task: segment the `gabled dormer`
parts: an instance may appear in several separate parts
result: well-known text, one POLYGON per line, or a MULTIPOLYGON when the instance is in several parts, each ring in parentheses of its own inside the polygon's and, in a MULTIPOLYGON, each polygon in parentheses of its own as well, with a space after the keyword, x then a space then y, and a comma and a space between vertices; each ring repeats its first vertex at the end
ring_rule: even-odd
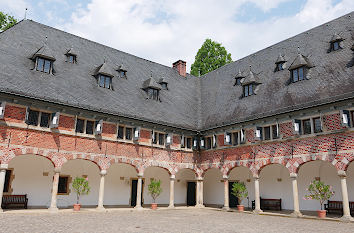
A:
POLYGON ((150 77, 149 79, 145 80, 143 84, 143 88, 142 89, 146 92, 147 96, 147 99, 151 99, 153 100, 160 101, 159 94, 159 92, 161 89, 160 85, 156 82, 154 78, 150 77))
POLYGON ((286 68, 285 65, 286 61, 283 55, 279 54, 279 55, 275 63, 276 66, 274 72, 276 72, 284 70, 286 68))
POLYGON ((32 59, 35 63, 35 65, 34 70, 50 74, 52 74, 54 70, 53 68, 53 64, 56 59, 55 58, 51 49, 45 44, 34 54, 33 53, 32 59))
POLYGON ((168 83, 166 79, 164 78, 160 78, 158 83, 159 83, 162 89, 164 90, 168 90, 168 83))
POLYGON ((256 75, 253 71, 252 73, 251 67, 249 73, 244 79, 241 80, 241 84, 243 88, 243 93, 242 97, 247 97, 253 95, 255 95, 257 91, 256 89, 259 84, 261 84, 260 79, 259 81, 258 75, 256 75))
POLYGON ((242 78, 243 80, 245 77, 242 73, 240 69, 239 70, 235 77, 235 81, 234 86, 239 85, 241 85, 242 78))
POLYGON ((341 43, 344 39, 336 33, 332 36, 332 37, 330 41, 330 47, 328 52, 336 51, 342 49, 342 47, 341 43))
POLYGON ((307 57, 306 57, 300 53, 299 52, 297 56, 292 63, 289 68, 290 74, 290 82, 294 83, 300 81, 307 79, 306 77, 308 71, 312 66, 307 57))
POLYGON ((77 52, 72 48, 71 48, 66 52, 65 56, 66 54, 66 62, 73 63, 71 64, 76 64, 77 62, 77 52))
POLYGON ((98 82, 99 87, 100 87, 113 90, 112 81, 113 76, 114 78, 113 69, 105 62, 100 66, 99 66, 95 74, 96 77, 98 82))
POLYGON ((127 78, 127 71, 126 67, 122 64, 118 67, 117 71, 119 75, 120 78, 127 78))

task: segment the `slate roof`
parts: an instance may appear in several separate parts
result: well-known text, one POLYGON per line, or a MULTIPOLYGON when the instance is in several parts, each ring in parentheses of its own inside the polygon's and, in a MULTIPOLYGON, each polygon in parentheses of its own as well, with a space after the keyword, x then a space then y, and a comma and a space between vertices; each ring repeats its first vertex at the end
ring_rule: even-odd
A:
POLYGON ((354 76, 353 67, 347 65, 353 58, 352 48, 354 36, 354 13, 352 12, 337 19, 288 39, 229 64, 198 78, 188 74, 186 78, 179 75, 175 69, 152 62, 44 25, 28 20, 24 20, 0 34, 0 92, 14 94, 49 101, 60 104, 128 117, 186 129, 201 130, 273 115, 341 99, 354 97, 354 76), (288 68, 274 73, 275 62, 279 60, 279 53, 285 62, 285 66, 304 64, 311 66, 307 74, 307 80, 289 84, 290 72, 288 68), (35 71, 32 57, 36 51, 55 58, 54 67, 56 71, 54 75, 35 71), (156 80, 162 79, 168 83, 169 90, 160 90, 161 102, 147 99, 146 92, 141 88, 152 85, 160 87, 156 80), (243 77, 242 84, 252 81, 259 83, 256 94, 242 98, 242 85, 233 85, 237 76, 243 77), (97 81, 94 76, 98 71, 113 75, 112 82, 113 90, 98 87, 97 81), (343 49, 328 53, 329 42, 336 33, 341 35, 343 49), (76 64, 66 62, 65 55, 71 47, 78 56, 76 64), (127 71, 126 78, 120 78, 118 71, 121 66, 127 71), (297 51, 300 47, 301 54, 297 51))
POLYGON ((44 44, 38 51, 33 54, 32 58, 34 59, 39 56, 40 57, 46 58, 50 60, 56 60, 51 49, 46 45, 48 44, 44 44))
POLYGON ((208 73, 201 78, 201 108, 203 112, 199 127, 205 129, 210 129, 220 126, 273 115, 342 99, 354 97, 354 68, 347 65, 353 58, 353 53, 350 49, 354 39, 354 11, 341 17, 283 41, 208 73), (298 56, 298 46, 302 55, 308 58, 312 66, 309 70, 307 76, 308 80, 301 81, 289 84, 290 76, 290 71, 286 69, 274 73, 275 62, 280 53, 285 57, 287 68, 298 56), (257 88, 257 94, 243 98, 239 98, 242 94, 242 86, 233 86, 235 76, 239 70, 245 71, 249 69, 252 65, 252 71, 256 73, 261 83, 257 88), (330 41, 335 33, 341 33, 343 49, 329 53, 327 53, 330 41))

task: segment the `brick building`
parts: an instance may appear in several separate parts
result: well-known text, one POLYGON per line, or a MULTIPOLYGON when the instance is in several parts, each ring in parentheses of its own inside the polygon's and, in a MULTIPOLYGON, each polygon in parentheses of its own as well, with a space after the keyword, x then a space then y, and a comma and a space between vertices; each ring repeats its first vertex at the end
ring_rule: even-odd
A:
POLYGON ((350 219, 348 201, 354 201, 354 104, 354 53, 354 12, 276 44, 218 69, 199 78, 186 73, 186 63, 180 60, 167 67, 29 20, 24 20, 0 34, 0 102, 0 169, 0 197, 4 195, 27 194, 29 207, 54 210, 71 206, 76 201, 71 186, 72 179, 78 176, 88 177, 91 187, 90 194, 82 198, 82 204, 100 209, 117 206, 141 206, 152 202, 146 187, 151 178, 161 179, 163 192, 158 201, 161 206, 187 205, 224 207, 235 206, 238 202, 230 195, 229 188, 234 181, 245 181, 250 196, 241 203, 248 207, 255 201, 255 212, 260 212, 260 197, 282 199, 282 209, 293 210, 294 216, 299 216, 301 210, 318 210, 320 205, 316 201, 303 200, 309 181, 319 179, 333 186, 335 191, 334 200, 343 201, 343 219, 350 219))

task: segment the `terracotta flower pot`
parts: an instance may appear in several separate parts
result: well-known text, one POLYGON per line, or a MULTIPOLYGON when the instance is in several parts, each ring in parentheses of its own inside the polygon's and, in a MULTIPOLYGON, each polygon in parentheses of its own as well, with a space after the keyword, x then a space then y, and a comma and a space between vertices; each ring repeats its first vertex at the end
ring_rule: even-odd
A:
POLYGON ((317 210, 318 217, 321 218, 325 218, 326 216, 326 210, 317 210))
POLYGON ((80 211, 81 205, 82 204, 74 204, 73 207, 74 207, 74 211, 80 211))
POLYGON ((239 212, 243 212, 244 210, 244 205, 237 205, 237 208, 239 212))
POLYGON ((158 209, 157 208, 157 203, 152 203, 151 205, 151 209, 154 210, 158 209))

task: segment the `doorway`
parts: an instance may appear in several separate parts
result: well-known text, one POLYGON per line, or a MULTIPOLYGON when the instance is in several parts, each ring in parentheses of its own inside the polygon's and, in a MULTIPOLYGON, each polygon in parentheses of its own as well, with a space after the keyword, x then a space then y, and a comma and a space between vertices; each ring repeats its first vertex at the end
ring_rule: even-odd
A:
POLYGON ((187 206, 195 206, 196 204, 196 182, 187 182, 187 206))
MULTIPOLYGON (((134 207, 136 206, 137 196, 137 191, 138 179, 132 179, 131 182, 132 186, 131 184, 131 196, 130 201, 131 199, 130 204, 133 208, 134 207)), ((141 205, 143 205, 143 192, 144 180, 142 180, 142 184, 141 201, 141 205)))
POLYGON ((237 207, 238 203, 238 198, 233 195, 232 192, 232 187, 235 182, 233 182, 229 181, 229 206, 230 208, 237 207))

